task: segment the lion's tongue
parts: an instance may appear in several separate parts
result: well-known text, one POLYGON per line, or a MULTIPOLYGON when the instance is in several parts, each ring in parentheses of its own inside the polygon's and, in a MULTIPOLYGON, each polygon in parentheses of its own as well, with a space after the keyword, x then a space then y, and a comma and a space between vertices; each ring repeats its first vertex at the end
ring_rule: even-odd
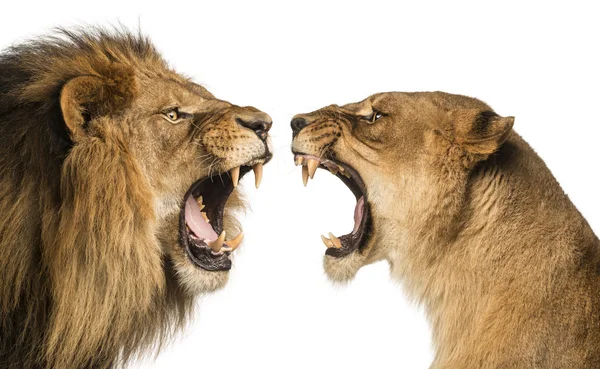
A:
POLYGON ((363 215, 364 209, 364 196, 361 196, 357 203, 355 207, 354 214, 354 220, 355 224, 354 225, 353 234, 357 232, 361 223, 363 215))
POLYGON ((191 230, 199 239, 203 240, 212 241, 216 240, 218 236, 209 223, 205 219, 201 213, 201 209, 193 196, 189 196, 186 202, 185 209, 185 219, 186 223, 191 230))

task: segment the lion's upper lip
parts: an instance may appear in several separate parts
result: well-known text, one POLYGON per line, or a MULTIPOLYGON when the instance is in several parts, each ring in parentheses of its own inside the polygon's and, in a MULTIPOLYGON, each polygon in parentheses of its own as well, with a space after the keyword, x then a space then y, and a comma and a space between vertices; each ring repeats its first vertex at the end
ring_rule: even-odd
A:
POLYGON ((341 179, 344 184, 353 192, 357 200, 354 213, 355 224, 351 233, 338 237, 329 232, 329 237, 321 236, 322 240, 328 248, 325 253, 331 256, 340 257, 345 256, 364 247, 366 242, 366 236, 369 234, 372 227, 372 223, 369 204, 367 200, 367 196, 366 187, 363 180, 357 171, 350 165, 331 159, 303 153, 295 153, 295 163, 302 166, 302 176, 305 187, 309 179, 313 178, 317 168, 326 169, 341 179))

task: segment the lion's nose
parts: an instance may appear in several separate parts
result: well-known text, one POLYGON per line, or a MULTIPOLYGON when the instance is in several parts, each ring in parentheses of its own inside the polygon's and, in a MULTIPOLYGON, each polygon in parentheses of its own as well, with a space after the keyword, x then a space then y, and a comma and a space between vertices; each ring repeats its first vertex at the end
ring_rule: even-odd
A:
POLYGON ((244 127, 248 128, 255 132, 258 137, 263 141, 267 139, 268 132, 272 126, 272 121, 271 117, 267 114, 262 112, 256 112, 256 113, 245 115, 241 115, 236 118, 237 123, 244 127))
POLYGON ((304 128, 308 125, 308 123, 305 118, 301 117, 294 117, 291 122, 291 126, 293 133, 293 137, 294 137, 304 128))

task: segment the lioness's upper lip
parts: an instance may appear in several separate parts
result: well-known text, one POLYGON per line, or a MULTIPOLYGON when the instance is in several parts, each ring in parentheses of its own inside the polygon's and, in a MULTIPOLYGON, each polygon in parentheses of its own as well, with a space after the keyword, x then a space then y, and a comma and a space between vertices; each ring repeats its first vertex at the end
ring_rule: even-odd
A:
POLYGON ((304 186, 306 186, 309 179, 313 179, 316 172, 316 169, 320 167, 328 170, 333 174, 340 178, 350 189, 358 200, 365 192, 365 186, 359 174, 351 166, 329 159, 308 154, 296 153, 295 156, 295 165, 302 165, 302 175, 304 186))

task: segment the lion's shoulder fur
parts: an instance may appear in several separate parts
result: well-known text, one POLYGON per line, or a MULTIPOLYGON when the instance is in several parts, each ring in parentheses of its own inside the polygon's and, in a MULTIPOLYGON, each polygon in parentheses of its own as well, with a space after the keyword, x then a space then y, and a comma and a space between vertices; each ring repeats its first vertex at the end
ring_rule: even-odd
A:
POLYGON ((126 359, 141 349, 155 344, 157 338, 166 338, 190 311, 192 303, 176 286, 161 261, 153 223, 153 207, 147 203, 148 189, 141 177, 140 168, 122 147, 124 138, 117 132, 106 131, 99 137, 91 137, 85 145, 73 145, 62 118, 59 103, 61 88, 72 78, 88 75, 104 78, 123 96, 135 94, 135 86, 131 83, 132 74, 169 74, 168 67, 147 38, 126 32, 97 30, 74 32, 62 31, 53 37, 44 38, 11 47, 0 54, 0 231, 0 367, 47 368, 104 368, 126 359))

